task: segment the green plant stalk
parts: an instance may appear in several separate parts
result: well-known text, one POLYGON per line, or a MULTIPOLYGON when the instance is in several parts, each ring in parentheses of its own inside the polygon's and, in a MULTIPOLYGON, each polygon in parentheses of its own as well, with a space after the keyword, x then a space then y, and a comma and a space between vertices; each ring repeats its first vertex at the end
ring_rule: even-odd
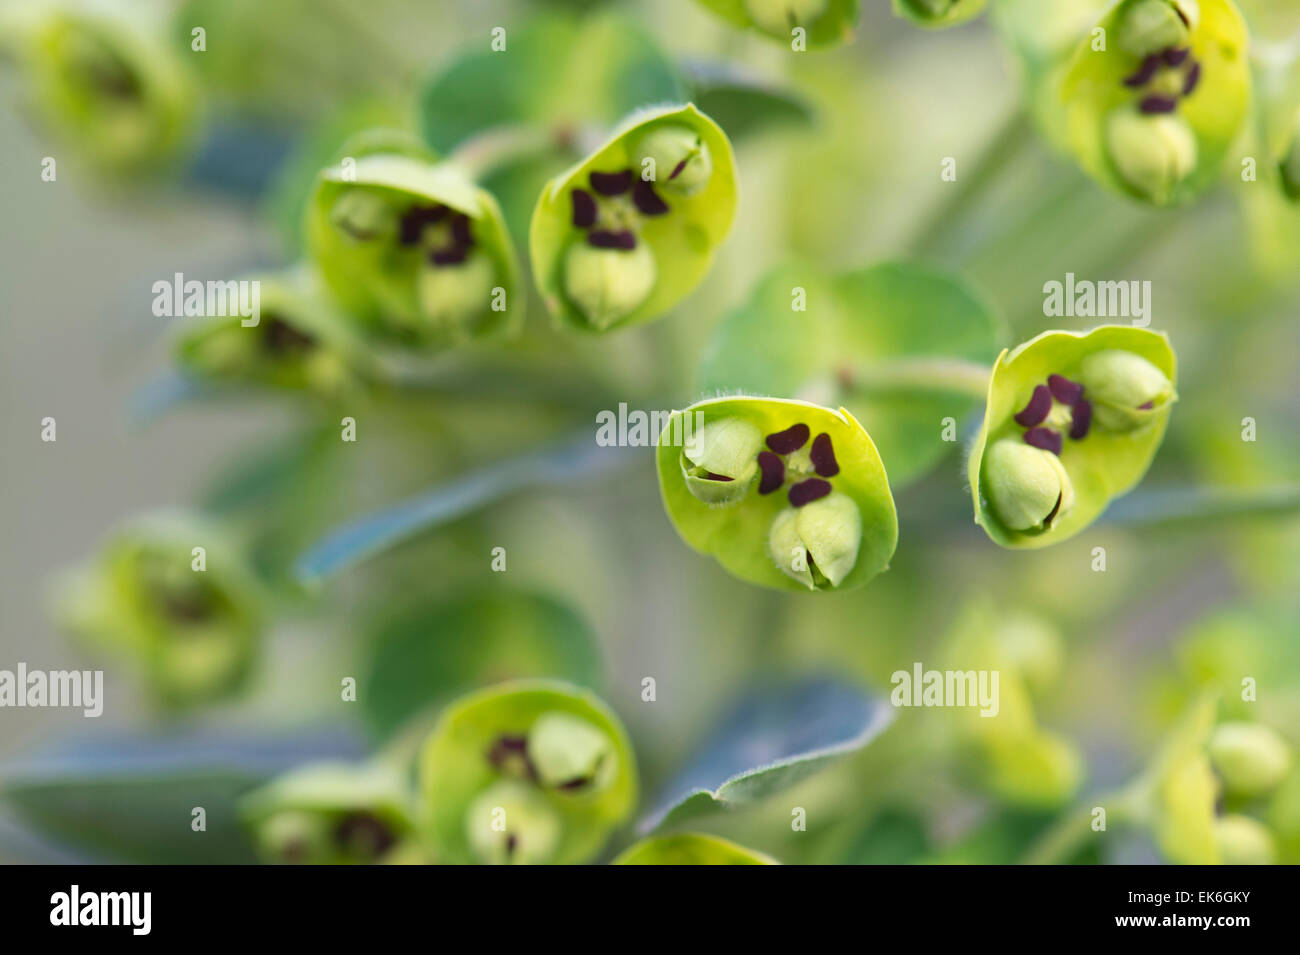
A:
POLYGON ((1015 158, 1023 153, 1036 141, 1029 117, 1018 105, 1004 120, 984 146, 971 169, 963 173, 959 168, 956 182, 948 189, 946 198, 921 221, 904 245, 920 256, 933 254, 946 232, 950 231, 994 181, 1012 165, 1015 158))
POLYGON ((886 364, 855 369, 842 377, 842 383, 854 391, 874 394, 915 392, 965 395, 982 400, 986 398, 991 370, 987 365, 963 359, 925 356, 925 357, 895 359, 886 364))
POLYGON ((1096 836, 1091 824, 1091 811, 1094 806, 1105 807, 1107 831, 1117 824, 1121 826, 1135 822, 1140 818, 1139 807, 1142 800, 1140 785, 1132 784, 1126 788, 1096 797, 1086 804, 1074 806, 1062 815, 1056 823, 1041 836, 1019 861, 1023 865, 1051 865, 1064 864, 1083 848, 1088 838, 1096 836))

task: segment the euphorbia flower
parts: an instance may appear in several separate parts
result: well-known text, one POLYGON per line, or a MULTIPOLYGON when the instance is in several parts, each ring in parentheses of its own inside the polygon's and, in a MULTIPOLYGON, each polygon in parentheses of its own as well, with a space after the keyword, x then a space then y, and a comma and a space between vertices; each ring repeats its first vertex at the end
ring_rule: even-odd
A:
POLYGON ((362 864, 419 860, 419 851, 413 839, 412 797, 402 772, 386 764, 356 765, 330 762, 310 764, 294 769, 241 799, 241 814, 252 831, 259 854, 269 863, 298 864, 362 864))
POLYGON ((35 120, 90 161, 114 172, 126 173, 172 160, 188 139, 195 120, 195 92, 188 69, 169 43, 165 20, 138 10, 116 12, 102 4, 47 0, 43 3, 20 5, 3 12, 4 43, 22 71, 26 97, 35 120))
POLYGON ((311 252, 323 278, 338 301, 370 329, 397 342, 424 348, 440 348, 507 333, 522 320, 524 303, 514 254, 497 201, 477 186, 455 165, 436 162, 428 152, 374 132, 343 147, 339 162, 321 171, 307 214, 306 233, 311 252))
POLYGON ((375 374, 375 364, 365 344, 320 288, 315 277, 301 269, 282 274, 255 277, 260 289, 260 313, 257 325, 247 325, 241 316, 212 316, 184 326, 176 345, 177 361, 186 374, 203 381, 262 385, 292 390, 305 390, 328 396, 340 395, 375 374))
POLYGON ((1049 331, 999 357, 990 380, 984 424, 971 450, 968 470, 977 521, 994 540, 1006 547, 1041 547, 1070 537, 1091 523, 1114 497, 1124 493, 1141 479, 1161 442, 1174 395, 1175 359, 1164 335, 1143 329, 1105 325, 1086 333, 1049 331))
POLYGON ((884 467, 870 437, 852 415, 800 401, 751 397, 707 399, 673 415, 660 438, 656 456, 664 506, 682 538, 694 548, 713 555, 732 573, 745 580, 778 589, 813 590, 847 589, 860 585, 886 568, 897 542, 897 518, 884 467))
POLYGON ((602 331, 653 320, 690 293, 703 278, 731 226, 737 198, 737 184, 731 145, 720 128, 692 105, 649 109, 632 114, 604 146, 546 185, 534 211, 529 235, 534 277, 550 312, 564 323, 583 330, 602 331))
POLYGON ((1159 206, 1192 198, 1212 182, 1250 109, 1250 80, 1245 23, 1231 0, 1121 0, 1105 14, 1099 25, 1106 39, 1105 49, 1096 49, 1093 33, 1081 41, 1063 85, 1069 143, 1084 169, 1100 182, 1159 206))
POLYGON ((593 694, 561 682, 534 680, 498 685, 466 697, 445 711, 424 745, 419 762, 421 814, 439 860, 453 863, 562 864, 587 862, 633 809, 637 790, 636 771, 626 733, 615 715, 593 694))
POLYGON ((56 589, 57 613, 62 624, 92 647, 127 659, 141 671, 152 693, 164 704, 174 706, 192 705, 227 695, 241 685, 251 669, 262 628, 261 592, 235 545, 219 529, 196 519, 170 515, 154 515, 118 529, 91 563, 67 574, 56 589), (201 566, 193 549, 203 547, 201 566))

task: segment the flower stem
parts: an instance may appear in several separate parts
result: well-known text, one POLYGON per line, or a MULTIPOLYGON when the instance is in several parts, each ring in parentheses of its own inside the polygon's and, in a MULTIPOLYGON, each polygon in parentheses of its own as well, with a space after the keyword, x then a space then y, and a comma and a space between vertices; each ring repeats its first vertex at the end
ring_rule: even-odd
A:
POLYGON ((1300 511, 1300 484, 1260 488, 1184 487, 1152 489, 1135 493, 1116 501, 1104 517, 1107 522, 1131 525, 1140 525, 1258 517, 1295 514, 1300 511))
POLYGON ((1116 824, 1124 825, 1135 820, 1135 793, 1128 788, 1102 795, 1090 801, 1090 805, 1073 806, 1034 843, 1020 860, 1021 864, 1034 865, 1052 865, 1065 864, 1080 852, 1088 838, 1097 832, 1092 827, 1092 813, 1094 805, 1105 808, 1107 829, 1116 824))
POLYGON ((982 400, 986 397, 991 370, 988 365, 963 359, 925 356, 913 358, 902 358, 879 364, 841 372, 839 384, 845 389, 863 393, 921 392, 945 394, 959 394, 982 400))
POLYGON ((498 170, 526 158, 560 151, 564 145, 564 138, 554 130, 535 126, 512 125, 488 129, 468 139, 452 152, 447 161, 458 166, 474 180, 480 182, 498 170))

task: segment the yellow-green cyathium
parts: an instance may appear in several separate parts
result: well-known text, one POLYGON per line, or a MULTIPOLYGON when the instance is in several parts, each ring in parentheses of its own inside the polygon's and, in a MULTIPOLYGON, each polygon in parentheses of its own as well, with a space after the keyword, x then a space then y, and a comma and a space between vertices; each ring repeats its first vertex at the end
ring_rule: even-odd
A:
POLYGON ((123 658, 140 671, 151 693, 165 706, 179 707, 195 705, 229 695, 245 682, 256 656, 263 629, 262 592, 237 547, 223 530, 191 516, 158 514, 136 520, 114 531, 95 558, 56 581, 55 610, 59 622, 90 648, 123 658))
POLYGON ((775 589, 821 591, 858 587, 886 568, 897 544, 897 517, 884 466, 869 435, 849 412, 786 399, 737 397, 705 400, 672 415, 659 439, 656 457, 661 493, 666 511, 681 537, 693 548, 714 557, 738 578, 775 589))
POLYGON ((1061 541, 1082 530, 1100 515, 1111 499, 1130 490, 1145 474, 1163 438, 1175 393, 1176 363, 1165 335, 1136 327, 1103 326, 1085 333, 1049 331, 998 357, 990 379, 984 423, 971 448, 968 471, 977 523, 1001 546, 1035 548, 1061 541))
POLYGON ((36 123, 76 150, 78 157, 113 174, 127 174, 163 165, 175 159, 188 143, 197 118, 196 90, 181 53, 171 44, 163 6, 145 3, 119 6, 76 0, 47 0, 43 3, 12 6, 0 14, 1 45, 14 59, 22 75, 25 101, 36 123))
POLYGON ((361 765, 329 762, 310 764, 292 770, 242 798, 240 805, 241 815, 252 833, 258 854, 268 863, 291 864, 362 864, 417 861, 420 854, 414 832, 412 794, 402 771, 383 762, 361 765))
POLYGON ((308 246, 323 279, 337 301, 369 331, 401 345, 433 351, 511 332, 522 322, 524 298, 518 286, 518 266, 499 206, 491 194, 476 186, 464 171, 395 135, 375 130, 344 145, 339 161, 321 170, 307 211, 305 229, 308 246))
POLYGON ((1062 86, 1069 147, 1085 170, 1099 182, 1141 200, 1162 206, 1186 201, 1203 191, 1215 178, 1250 111, 1251 85, 1246 24, 1231 0, 1121 0, 1108 10, 1094 31, 1080 42, 1062 86))
POLYGON ((497 685, 466 697, 445 710, 423 746, 419 759, 419 814, 433 853, 442 861, 465 864, 567 864, 588 862, 599 852, 612 831, 629 817, 637 798, 637 776, 630 743, 618 718, 591 692, 558 681, 528 680, 497 685))
POLYGON ((185 324, 175 346, 176 360, 185 374, 203 382, 245 384, 331 396, 345 394, 376 376, 376 364, 364 342, 321 288, 315 274, 300 268, 283 273, 254 277, 246 281, 256 282, 260 306, 256 322, 238 315, 209 317, 185 324))
POLYGON ((737 199, 735 160, 726 134, 694 105, 651 108, 631 114, 603 146, 546 185, 534 210, 529 234, 534 278, 550 313, 565 326, 599 333, 656 319, 686 296, 701 282, 732 225, 737 199))

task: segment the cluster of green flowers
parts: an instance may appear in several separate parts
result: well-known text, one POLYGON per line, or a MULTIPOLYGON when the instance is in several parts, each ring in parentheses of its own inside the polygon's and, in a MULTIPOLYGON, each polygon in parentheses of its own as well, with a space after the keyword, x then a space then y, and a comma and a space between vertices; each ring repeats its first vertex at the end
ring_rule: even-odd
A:
MULTIPOLYGON (((368 765, 315 764, 290 772, 244 798, 244 816, 265 861, 276 863, 336 864, 340 863, 569 864, 591 862, 634 809, 638 790, 637 773, 630 742, 619 719, 595 695, 566 683, 536 680, 499 684, 450 704, 422 742, 414 770, 382 759, 368 765)), ((679 834, 652 838, 629 848, 615 862, 622 864, 767 864, 773 861, 715 837, 679 834)))

